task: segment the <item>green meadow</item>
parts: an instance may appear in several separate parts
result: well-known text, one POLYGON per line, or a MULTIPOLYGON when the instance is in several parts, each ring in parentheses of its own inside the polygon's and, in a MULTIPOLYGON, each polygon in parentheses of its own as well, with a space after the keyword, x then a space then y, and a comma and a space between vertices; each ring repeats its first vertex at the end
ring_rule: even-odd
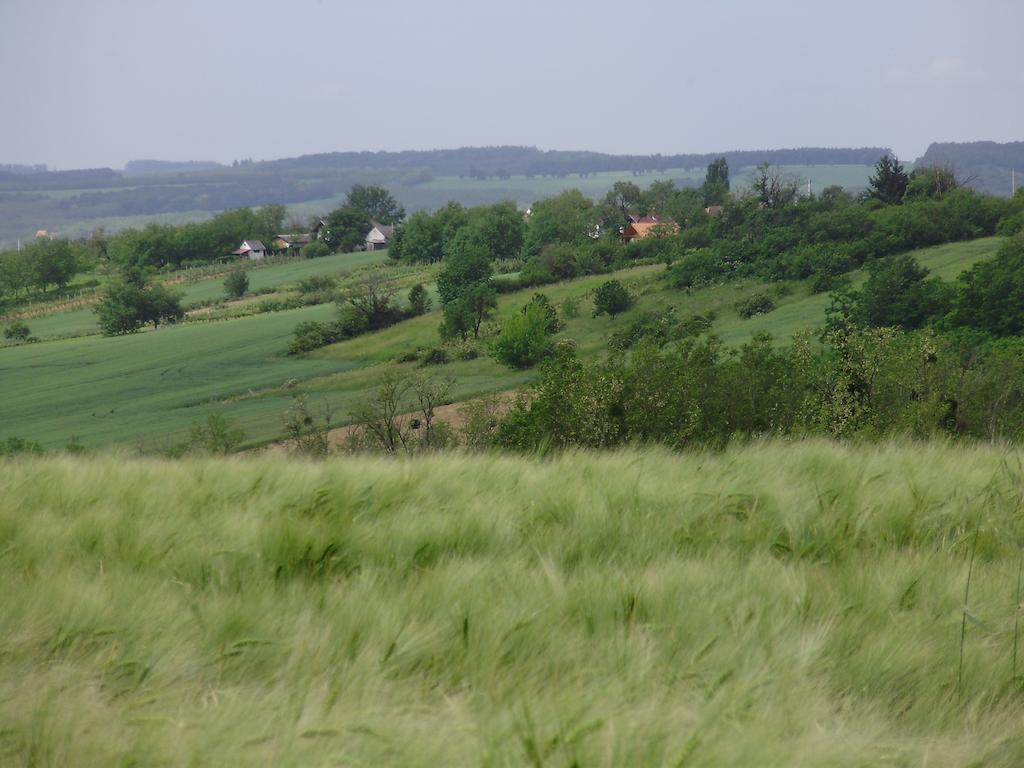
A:
POLYGON ((0 461, 0 764, 31 766, 165 765, 170 766, 794 766, 1007 767, 1024 764, 1020 586, 1024 453, 992 446, 767 441, 710 453, 568 453, 550 459, 442 454, 407 460, 349 457, 316 463, 287 458, 157 460, 110 456, 0 461))
MULTIPOLYGON (((0 437, 17 435, 56 449, 74 438, 88 447, 121 445, 158 450, 184 438, 192 425, 216 411, 230 415, 247 432, 247 445, 258 445, 281 438, 283 415, 299 388, 311 394, 319 405, 328 404, 338 424, 350 421, 352 409, 376 384, 385 365, 414 371, 416 364, 395 362, 408 352, 437 346, 440 310, 300 357, 286 355, 294 326, 305 320, 328 320, 335 311, 332 304, 209 322, 189 322, 125 337, 105 338, 96 335, 0 349, 0 437)), ((821 326, 829 300, 827 294, 812 295, 806 282, 789 284, 790 293, 778 297, 775 311, 744 321, 732 306, 752 293, 776 291, 777 284, 737 281, 692 291, 672 290, 659 280, 662 265, 635 267, 615 274, 639 297, 635 308, 614 320, 590 317, 589 295, 607 276, 591 276, 541 288, 556 305, 569 297, 579 300, 579 316, 566 322, 561 336, 575 340, 580 356, 593 357, 605 351, 609 336, 641 312, 674 307, 679 315, 716 313, 713 329, 728 344, 740 344, 763 331, 785 344, 796 333, 821 326)), ((428 369, 436 374, 455 378, 452 397, 459 401, 481 394, 521 388, 533 374, 504 368, 487 356, 428 369)), ((363 267, 387 260, 384 254, 353 254, 294 262, 253 270, 250 279, 260 287, 287 286, 307 276, 363 267)), ((952 278, 976 261, 993 255, 1001 240, 996 237, 917 250, 918 260, 942 278, 952 278)), ((30 320, 34 334, 48 325, 93 322, 90 309, 30 320)), ((519 309, 535 291, 527 290, 500 296, 497 322, 519 309)), ((222 277, 185 287, 187 300, 199 301, 200 291, 220 291, 222 277)), ((855 284, 864 275, 853 273, 855 284)))

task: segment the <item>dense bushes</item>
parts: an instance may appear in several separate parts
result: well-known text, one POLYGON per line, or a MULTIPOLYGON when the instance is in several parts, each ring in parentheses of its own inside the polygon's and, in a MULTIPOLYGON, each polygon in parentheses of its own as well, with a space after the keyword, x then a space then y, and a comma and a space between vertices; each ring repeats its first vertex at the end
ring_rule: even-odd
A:
POLYGON ((632 442, 655 442, 675 447, 722 445, 734 438, 773 434, 823 434, 839 437, 877 437, 899 433, 923 438, 941 434, 988 439, 1024 439, 1024 340, 987 341, 977 336, 939 336, 927 331, 903 332, 889 328, 831 334, 824 349, 798 339, 790 348, 777 349, 765 335, 729 352, 714 338, 687 339, 666 348, 648 339, 635 346, 631 356, 613 355, 601 362, 586 363, 564 354, 547 363, 530 397, 524 398, 501 424, 499 443, 508 448, 580 447, 605 448, 632 442))

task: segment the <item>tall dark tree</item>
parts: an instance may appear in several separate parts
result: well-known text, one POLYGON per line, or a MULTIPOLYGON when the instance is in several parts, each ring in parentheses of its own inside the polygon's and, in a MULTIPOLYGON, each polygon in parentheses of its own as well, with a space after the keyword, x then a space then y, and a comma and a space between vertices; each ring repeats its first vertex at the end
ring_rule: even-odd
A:
POLYGON ((711 162, 707 167, 703 189, 705 206, 720 205, 726 202, 730 188, 729 167, 724 155, 711 162))
POLYGON ((366 236, 372 226, 370 218, 364 210, 347 205, 330 212, 325 219, 325 225, 321 233, 321 240, 334 252, 351 252, 364 245, 366 236))
POLYGON ((887 205, 899 204, 903 199, 908 187, 909 179, 902 165, 894 155, 886 154, 881 156, 875 166, 875 173, 868 179, 869 191, 869 196, 878 200, 887 205))
POLYGON ((347 206, 363 212, 367 218, 384 225, 391 225, 399 223, 405 216, 404 209, 387 189, 381 186, 356 184, 348 193, 346 201, 347 206))

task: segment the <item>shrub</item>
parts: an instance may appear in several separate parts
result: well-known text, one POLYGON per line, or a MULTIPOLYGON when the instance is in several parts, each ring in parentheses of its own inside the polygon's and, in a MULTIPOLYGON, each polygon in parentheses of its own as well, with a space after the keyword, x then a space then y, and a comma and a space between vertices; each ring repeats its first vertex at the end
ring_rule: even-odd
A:
POLYGON ((323 257, 331 254, 331 249, 324 243, 318 240, 310 243, 301 250, 304 257, 309 259, 323 257))
POLYGON ((617 280, 613 279, 604 283, 597 288, 594 295, 594 305, 593 316, 597 317, 603 314, 608 314, 612 319, 616 315, 630 308, 634 302, 633 298, 625 287, 617 280))
POLYGON ((240 298, 245 295, 249 287, 249 280, 246 272, 241 269, 235 269, 228 275, 223 284, 226 296, 230 298, 240 298))
POLYGON ((329 275, 314 275, 299 281, 297 285, 298 290, 302 293, 307 294, 329 291, 337 287, 338 281, 336 277, 329 275))
POLYGON ((491 345, 491 354, 501 363, 511 368, 522 369, 531 367, 548 355, 551 349, 548 328, 549 317, 541 303, 530 303, 521 312, 515 315, 506 322, 499 336, 491 345))
POLYGON ((735 309, 740 316, 745 319, 749 319, 758 314, 764 314, 773 311, 776 306, 774 300, 768 295, 764 293, 756 293, 735 303, 735 309))
POLYGON ((432 348, 423 355, 422 362, 423 365, 442 365, 448 363, 448 355, 445 349, 441 348, 432 348))
POLYGON ((410 316, 419 316, 425 314, 429 309, 431 304, 431 300, 426 290, 422 284, 416 284, 410 290, 408 294, 409 312, 410 316))
POLYGON ((190 447, 196 450, 225 455, 234 451, 244 440, 246 435, 244 430, 236 426, 233 420, 221 412, 215 412, 209 414, 204 422, 193 423, 190 434, 190 447))
POLYGON ((574 319, 579 316, 579 299, 575 297, 566 297, 560 304, 560 311, 562 316, 565 320, 574 319))
POLYGON ((18 437, 10 437, 0 442, 0 457, 20 455, 38 455, 44 452, 42 447, 39 443, 18 437))
POLYGON ((542 293, 535 293, 532 297, 530 303, 523 307, 522 311, 526 312, 529 307, 537 305, 547 318, 547 322, 546 329, 548 334, 555 334, 560 330, 561 326, 555 307, 553 306, 547 296, 542 293))
POLYGON ((4 338, 10 341, 21 342, 27 341, 31 338, 29 326, 20 320, 14 320, 4 331, 4 338))

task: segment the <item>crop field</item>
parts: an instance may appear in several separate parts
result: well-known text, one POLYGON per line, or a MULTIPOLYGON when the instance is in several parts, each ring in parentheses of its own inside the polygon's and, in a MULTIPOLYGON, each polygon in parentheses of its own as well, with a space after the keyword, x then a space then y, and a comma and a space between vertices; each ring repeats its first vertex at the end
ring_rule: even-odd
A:
POLYGON ((1024 452, 936 443, 859 446, 811 442, 758 442, 719 453, 670 454, 656 451, 566 455, 544 459, 446 454, 401 461, 357 457, 314 463, 285 458, 168 461, 110 456, 0 461, 0 764, 58 767, 112 765, 601 766, 1020 766, 1024 761, 1020 588, 1024 452))
MULTIPOLYGON (((0 349, 0 438, 17 435, 57 449, 74 437, 89 448, 117 444, 156 450, 183 439, 192 425, 216 410, 231 416, 246 432, 249 446, 280 439, 284 415, 299 388, 332 409, 336 424, 349 423, 352 409, 377 383, 385 365, 412 372, 417 364, 393 362, 405 353, 438 345, 439 311, 296 358, 285 354, 294 327, 304 320, 326 320, 334 315, 333 304, 206 323, 189 323, 126 337, 106 338, 95 336, 0 349)), ((758 332, 768 332, 783 344, 795 333, 820 327, 829 300, 827 294, 810 295, 807 284, 794 283, 790 294, 779 297, 775 311, 744 321, 733 309, 734 302, 758 291, 771 292, 777 285, 752 281, 739 281, 689 292, 668 289, 658 279, 663 267, 656 265, 625 270, 616 274, 638 297, 637 307, 614 320, 590 317, 589 293, 608 277, 601 274, 541 288, 556 305, 570 296, 580 300, 580 316, 567 321, 560 336, 574 339, 581 357, 601 355, 611 334, 641 312, 672 306, 680 317, 712 311, 718 315, 712 329, 728 344, 741 344, 758 332)), ((429 372, 455 379, 451 395, 457 402, 481 394, 521 388, 534 373, 508 370, 487 357, 434 367, 429 372)), ((917 251, 919 261, 941 277, 951 278, 978 260, 993 255, 1001 240, 987 238, 917 251)), ((369 253, 285 264, 252 271, 251 277, 284 284, 305 277, 305 270, 337 271, 339 264, 371 259, 369 253)), ((516 311, 532 296, 533 289, 499 297, 498 321, 516 311)), ((67 322, 92 320, 90 309, 65 314, 67 322)), ((31 321, 34 333, 46 321, 60 324, 63 314, 31 321)), ((220 278, 209 282, 219 289, 220 278)))

